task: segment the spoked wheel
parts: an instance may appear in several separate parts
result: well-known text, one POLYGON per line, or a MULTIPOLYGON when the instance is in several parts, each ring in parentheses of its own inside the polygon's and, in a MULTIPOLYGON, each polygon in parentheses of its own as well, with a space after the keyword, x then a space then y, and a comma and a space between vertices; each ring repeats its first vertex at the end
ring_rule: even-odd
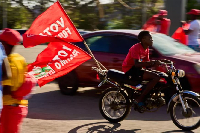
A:
POLYGON ((120 92, 119 93, 118 88, 108 88, 108 89, 104 91, 100 99, 99 106, 100 111, 103 117, 110 122, 115 123, 119 122, 125 119, 129 113, 131 109, 131 104, 129 99, 126 93, 122 91, 120 92))
POLYGON ((170 106, 170 114, 171 118, 176 126, 183 130, 188 131, 196 129, 200 126, 200 100, 199 98, 189 94, 184 94, 183 97, 184 103, 185 101, 186 108, 186 112, 183 110, 181 102, 173 102, 170 106))

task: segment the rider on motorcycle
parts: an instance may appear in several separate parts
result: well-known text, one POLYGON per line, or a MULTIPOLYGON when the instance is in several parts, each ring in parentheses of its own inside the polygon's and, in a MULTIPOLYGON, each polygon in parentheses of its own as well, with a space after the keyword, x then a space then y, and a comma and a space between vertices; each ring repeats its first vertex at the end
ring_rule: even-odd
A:
POLYGON ((157 60, 154 60, 150 61, 149 58, 149 46, 152 46, 153 44, 153 40, 151 35, 149 31, 141 31, 138 36, 140 43, 135 44, 130 48, 128 53, 122 65, 122 69, 129 78, 129 79, 145 81, 149 81, 147 84, 146 88, 145 88, 140 97, 139 97, 134 101, 140 109, 144 110, 145 109, 143 100, 144 100, 145 97, 155 85, 159 82, 160 78, 160 76, 154 71, 155 72, 148 70, 144 69, 144 68, 156 66, 161 65, 161 61, 157 60))

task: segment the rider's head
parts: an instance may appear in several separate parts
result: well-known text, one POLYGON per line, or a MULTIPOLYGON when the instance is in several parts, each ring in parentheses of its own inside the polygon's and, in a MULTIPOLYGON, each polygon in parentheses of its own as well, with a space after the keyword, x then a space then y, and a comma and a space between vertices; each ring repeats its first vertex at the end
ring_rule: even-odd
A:
POLYGON ((141 31, 138 36, 139 41, 144 45, 148 46, 152 46, 153 44, 153 40, 151 35, 149 31, 141 31))
POLYGON ((20 44, 22 41, 22 37, 18 31, 12 29, 6 28, 5 28, 1 34, 0 32, 0 40, 2 43, 5 49, 7 55, 9 55, 11 52, 14 46, 20 44))

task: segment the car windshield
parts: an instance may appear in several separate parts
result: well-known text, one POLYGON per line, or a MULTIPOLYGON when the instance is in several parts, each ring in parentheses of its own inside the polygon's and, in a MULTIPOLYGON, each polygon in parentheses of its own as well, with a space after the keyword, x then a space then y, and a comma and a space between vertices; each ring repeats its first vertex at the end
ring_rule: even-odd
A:
POLYGON ((157 50, 164 55, 169 55, 167 56, 172 55, 178 54, 191 53, 195 53, 195 51, 187 46, 185 46, 185 45, 178 42, 172 38, 163 34, 152 34, 153 42, 153 47, 157 50))

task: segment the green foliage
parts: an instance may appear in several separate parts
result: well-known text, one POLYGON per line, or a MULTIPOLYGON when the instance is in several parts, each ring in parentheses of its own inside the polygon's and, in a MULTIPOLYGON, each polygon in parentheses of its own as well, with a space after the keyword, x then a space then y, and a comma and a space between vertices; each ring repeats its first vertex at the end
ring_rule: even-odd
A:
MULTIPOLYGON (((7 13, 7 27, 15 29, 20 29, 27 26, 28 24, 29 26, 29 21, 30 15, 28 11, 27 13, 27 10, 23 8, 17 7, 12 7, 11 4, 7 4, 7 9, 6 7, 7 13)), ((3 23, 3 17, 0 17, 0 29, 2 29, 3 23)), ((3 12, 4 11, 0 10, 0 16, 3 16, 3 12)), ((0 9, 2 9, 2 5, 1 4, 0 9)))
MULTIPOLYGON (((200 2, 199 4, 197 0, 187 0, 186 12, 188 12, 192 9, 200 9, 200 2)), ((190 18, 190 17, 188 14, 186 18, 188 21, 190 18)))
MULTIPOLYGON (((88 6, 89 3, 87 3, 83 5, 77 5, 76 8, 73 9, 68 12, 68 10, 66 10, 67 12, 67 13, 75 25, 78 29, 93 30, 98 29, 99 23, 100 23, 99 18, 100 20, 99 16, 98 11, 96 8, 96 6, 88 6)), ((65 9, 69 9, 66 7, 65 7, 65 9)))
MULTIPOLYGON (((126 4, 135 9, 130 9, 121 4, 118 0, 115 0, 113 4, 99 5, 97 0, 60 0, 62 5, 73 22, 78 29, 92 30, 101 29, 137 29, 141 28, 142 24, 142 14, 143 4, 144 0, 123 0, 126 4)), ((35 18, 43 12, 51 5, 56 1, 54 0, 7 0, 10 2, 15 3, 15 6, 11 6, 9 3, 7 8, 8 16, 8 28, 21 28, 25 27, 29 28, 35 18)), ((148 5, 146 12, 146 20, 159 10, 154 6, 156 2, 164 1, 162 0, 145 0, 148 5)), ((0 28, 2 28, 2 17, 0 19, 0 28)), ((0 10, 0 15, 2 16, 2 10, 0 10)), ((1 7, 0 5, 0 9, 2 9, 1 7)))
POLYGON ((187 4, 186 11, 188 12, 192 9, 200 9, 200 2, 199 4, 197 0, 187 0, 187 4))
MULTIPOLYGON (((119 0, 116 0, 116 3, 115 3, 111 6, 108 8, 110 12, 110 13, 118 11, 119 16, 117 16, 109 21, 108 25, 107 26, 108 29, 140 29, 142 26, 142 17, 143 13, 142 15, 143 4, 144 1, 142 0, 131 0, 133 1, 127 0, 123 0, 126 4, 132 8, 136 8, 135 9, 131 9, 124 6, 121 3, 117 2, 119 0), (134 4, 132 3, 138 3, 133 6, 130 6, 134 4)), ((146 4, 148 5, 146 9, 146 20, 158 12, 158 10, 155 6, 156 1, 157 2, 161 2, 163 1, 153 0, 146 0, 146 4)))

